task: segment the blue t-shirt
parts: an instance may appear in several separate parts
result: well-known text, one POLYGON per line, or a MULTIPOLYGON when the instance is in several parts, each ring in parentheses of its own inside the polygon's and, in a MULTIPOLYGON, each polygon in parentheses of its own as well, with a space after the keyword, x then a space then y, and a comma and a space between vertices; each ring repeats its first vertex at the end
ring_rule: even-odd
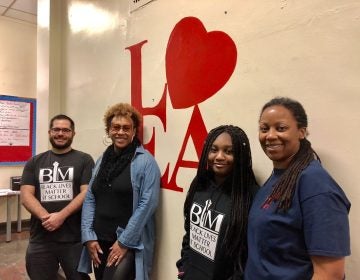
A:
POLYGON ((339 186, 323 168, 319 162, 315 160, 300 174, 296 187, 291 207, 286 212, 276 211, 277 203, 273 202, 267 207, 262 207, 263 203, 270 194, 274 185, 285 170, 275 170, 263 187, 257 193, 249 214, 248 237, 248 249, 249 255, 245 270, 245 280, 276 279, 287 280, 312 279, 313 268, 310 256, 319 256, 340 257, 350 255, 350 243, 348 214, 350 207, 350 203, 345 194, 339 186))

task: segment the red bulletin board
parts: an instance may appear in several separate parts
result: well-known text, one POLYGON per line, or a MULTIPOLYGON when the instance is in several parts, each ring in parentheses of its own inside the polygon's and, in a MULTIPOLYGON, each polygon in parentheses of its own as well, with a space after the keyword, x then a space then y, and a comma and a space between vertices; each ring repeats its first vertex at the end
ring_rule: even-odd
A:
POLYGON ((31 157, 35 155, 35 147, 36 101, 35 99, 18 97, 5 95, 0 95, 0 165, 23 165, 31 157))

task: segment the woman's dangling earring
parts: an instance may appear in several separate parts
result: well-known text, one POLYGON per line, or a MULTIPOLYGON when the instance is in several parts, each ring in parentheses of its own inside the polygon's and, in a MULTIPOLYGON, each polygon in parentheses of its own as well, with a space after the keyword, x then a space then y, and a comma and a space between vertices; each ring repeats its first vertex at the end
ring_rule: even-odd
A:
POLYGON ((112 143, 112 141, 110 137, 108 136, 110 135, 104 135, 103 137, 103 141, 102 141, 105 146, 110 146, 112 143))

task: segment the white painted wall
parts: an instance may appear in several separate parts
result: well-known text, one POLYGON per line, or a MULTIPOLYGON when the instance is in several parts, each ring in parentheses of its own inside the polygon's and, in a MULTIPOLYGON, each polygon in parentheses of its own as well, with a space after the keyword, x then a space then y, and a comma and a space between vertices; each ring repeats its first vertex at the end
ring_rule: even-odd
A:
MULTIPOLYGON (((30 98, 36 98, 36 35, 37 29, 36 25, 23 22, 23 21, 14 20, 0 16, 0 95, 6 95, 30 98)), ((9 188, 10 177, 13 176, 21 175, 23 166, 0 166, 0 188, 9 188)), ((5 222, 6 218, 6 198, 0 198, 0 222, 5 222)), ((15 199, 11 199, 12 220, 16 220, 16 203, 15 199)), ((29 217, 24 210, 24 218, 29 217)))

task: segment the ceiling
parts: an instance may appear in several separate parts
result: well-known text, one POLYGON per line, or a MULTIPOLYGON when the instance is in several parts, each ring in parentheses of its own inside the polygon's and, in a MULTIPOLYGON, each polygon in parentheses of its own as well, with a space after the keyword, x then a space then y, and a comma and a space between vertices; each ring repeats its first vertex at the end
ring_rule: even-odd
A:
POLYGON ((2 16, 15 19, 34 24, 37 24, 37 0, 0 0, 0 16, 2 16))

